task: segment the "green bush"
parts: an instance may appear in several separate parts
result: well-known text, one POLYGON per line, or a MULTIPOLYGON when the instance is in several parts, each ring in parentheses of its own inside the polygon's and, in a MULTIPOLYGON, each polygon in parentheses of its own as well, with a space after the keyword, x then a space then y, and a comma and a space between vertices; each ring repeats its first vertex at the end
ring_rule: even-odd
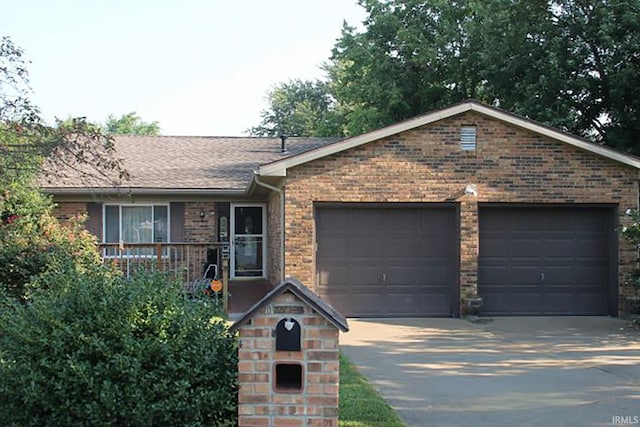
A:
MULTIPOLYGON (((636 257, 633 264, 633 267, 630 272, 625 278, 623 285, 626 289, 625 298, 628 302, 630 313, 626 314, 635 314, 640 312, 640 258, 636 257)), ((629 221, 627 226, 623 227, 622 234, 626 240, 633 245, 636 251, 640 250, 640 210, 634 210, 628 209, 626 213, 629 221)))
MULTIPOLYGON (((63 227, 52 215, 53 206, 49 198, 36 189, 31 187, 26 183, 14 182, 4 186, 0 196, 0 288, 12 296, 23 301, 29 298, 30 284, 34 278, 48 271, 65 272, 81 272, 101 264, 100 256, 96 248, 95 237, 82 228, 83 218, 78 218, 63 227)), ((40 280, 38 285, 47 287, 48 283, 40 280)))
POLYGON ((52 271, 42 274, 39 279, 49 282, 49 290, 34 292, 26 305, 7 298, 0 310, 0 424, 7 426, 78 426, 237 425, 237 341, 210 301, 190 300, 184 296, 180 284, 174 283, 159 275, 141 275, 131 281, 90 272, 71 274, 52 271))

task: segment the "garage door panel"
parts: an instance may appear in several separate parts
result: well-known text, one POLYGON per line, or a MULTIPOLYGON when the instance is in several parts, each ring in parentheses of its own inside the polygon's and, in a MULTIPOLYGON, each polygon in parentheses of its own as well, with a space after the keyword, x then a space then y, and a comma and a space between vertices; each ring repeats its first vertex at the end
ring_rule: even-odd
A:
POLYGON ((327 214, 322 217, 317 219, 318 223, 317 224, 318 227, 323 229, 329 235, 334 234, 339 235, 343 235, 348 233, 352 228, 352 218, 344 215, 340 215, 336 212, 327 212, 327 214))
POLYGON ((396 258, 409 258, 414 259, 421 256, 420 249, 420 244, 413 239, 404 238, 400 238, 397 236, 394 237, 381 242, 382 248, 386 257, 391 259, 396 258))
POLYGON ((606 269, 602 266, 584 265, 586 266, 551 266, 545 267, 545 280, 540 284, 548 283, 548 286, 563 284, 567 284, 579 288, 581 287, 596 286, 602 290, 607 280, 605 273, 606 269))
POLYGON ((494 286, 501 284, 507 283, 509 275, 508 267, 499 261, 499 259, 495 259, 491 261, 496 261, 499 263, 496 265, 491 265, 487 264, 485 267, 478 272, 478 283, 490 284, 494 286))
POLYGON ((518 240, 509 241, 509 255, 516 258, 525 258, 529 259, 533 257, 538 257, 540 252, 542 249, 543 243, 537 238, 531 238, 527 237, 519 240, 522 244, 517 244, 518 240))
POLYGON ((356 257, 366 258, 373 257, 378 258, 382 257, 384 249, 379 238, 363 237, 357 236, 359 237, 351 238, 351 237, 344 239, 343 243, 346 245, 347 254, 344 255, 349 258, 356 257))
POLYGON ((603 239, 593 239, 590 241, 582 239, 575 241, 575 245, 573 254, 577 258, 602 259, 607 256, 607 242, 603 239))
POLYGON ((346 257, 348 255, 349 247, 349 240, 346 236, 342 235, 334 235, 329 239, 327 239, 326 243, 322 247, 318 247, 318 257, 323 259, 330 258, 336 258, 338 259, 346 257))
POLYGON ((611 225, 612 208, 555 207, 551 208, 529 207, 482 207, 479 213, 480 235, 480 248, 478 270, 478 290, 484 300, 483 312, 493 315, 532 314, 555 315, 577 314, 586 315, 603 315, 609 313, 611 262, 612 229, 611 225))
POLYGON ((317 278, 319 287, 327 287, 329 283, 335 283, 333 282, 343 283, 347 283, 349 275, 349 270, 348 266, 344 265, 334 265, 330 271, 322 269, 318 270, 317 278))
POLYGON ((385 316, 451 316, 453 284, 456 276, 457 240, 457 228, 454 208, 410 208, 390 205, 382 208, 354 207, 321 207, 316 210, 316 233, 318 249, 316 258, 318 293, 345 315, 366 317, 385 316), (338 219, 341 224, 351 223, 351 227, 342 229, 342 235, 331 230, 331 219, 338 219), (332 253, 325 248, 336 246, 336 238, 342 247, 340 251, 332 253))

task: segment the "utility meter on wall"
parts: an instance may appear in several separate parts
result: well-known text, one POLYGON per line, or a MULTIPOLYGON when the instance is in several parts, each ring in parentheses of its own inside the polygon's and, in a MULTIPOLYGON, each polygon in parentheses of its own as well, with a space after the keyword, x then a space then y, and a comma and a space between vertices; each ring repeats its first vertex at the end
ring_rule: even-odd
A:
POLYGON ((219 233, 219 237, 220 241, 225 242, 229 241, 228 240, 228 219, 226 216, 222 216, 221 218, 220 216, 219 233))

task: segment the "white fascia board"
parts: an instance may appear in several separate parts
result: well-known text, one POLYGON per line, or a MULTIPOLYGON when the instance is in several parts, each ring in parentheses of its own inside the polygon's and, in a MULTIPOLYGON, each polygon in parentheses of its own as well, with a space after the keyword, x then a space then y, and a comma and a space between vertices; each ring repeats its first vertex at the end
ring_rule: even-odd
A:
POLYGON ((530 131, 568 144, 584 150, 636 168, 640 169, 640 159, 614 150, 605 146, 600 146, 579 138, 552 128, 541 125, 514 115, 504 113, 498 110, 476 103, 471 103, 471 110, 475 111, 513 125, 530 131))
POLYGON ((103 195, 154 195, 169 196, 174 195, 181 196, 188 195, 211 196, 219 196, 246 195, 246 190, 234 189, 181 189, 159 188, 131 188, 127 187, 115 188, 111 187, 105 188, 84 188, 74 187, 70 188, 58 187, 40 187, 43 192, 54 195, 94 195, 98 194, 103 195))
POLYGON ((264 176, 274 176, 285 177, 287 169, 293 167, 356 147, 380 139, 440 120, 470 110, 472 102, 457 105, 403 121, 397 124, 389 126, 360 135, 339 141, 329 145, 262 166, 258 170, 258 174, 264 176))
POLYGON ((415 117, 396 124, 367 133, 340 141, 332 144, 259 167, 257 173, 262 176, 269 176, 286 177, 287 169, 383 138, 419 127, 469 111, 473 111, 530 131, 565 143, 635 168, 640 169, 640 159, 624 154, 603 146, 599 146, 595 144, 571 135, 503 111, 474 101, 467 101, 450 107, 420 116, 415 117))

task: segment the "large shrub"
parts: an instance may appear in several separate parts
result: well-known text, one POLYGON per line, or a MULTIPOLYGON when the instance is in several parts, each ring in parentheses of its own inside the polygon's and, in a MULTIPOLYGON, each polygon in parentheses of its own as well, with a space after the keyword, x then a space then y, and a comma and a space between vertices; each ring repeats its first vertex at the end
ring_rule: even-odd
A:
MULTIPOLYGON (((48 271, 67 272, 80 272, 100 264, 100 257, 95 244, 95 238, 82 227, 82 217, 63 227, 52 215, 53 205, 49 198, 30 185, 29 180, 4 183, 0 192, 0 288, 15 298, 23 300, 28 299, 29 288, 28 284, 36 277, 48 271)), ((46 282, 40 281, 40 285, 47 286, 46 282)))
POLYGON ((236 339, 209 301, 193 301, 184 297, 180 284, 170 282, 162 276, 141 275, 132 281, 89 272, 76 275, 46 272, 39 279, 49 282, 49 290, 34 292, 26 305, 8 298, 0 312, 0 426, 65 426, 69 425, 104 426, 213 425, 224 426, 237 424, 236 407, 237 346, 236 339))
MULTIPOLYGON (((627 311, 631 315, 640 313, 640 257, 636 257, 633 264, 633 267, 630 272, 625 278, 623 285, 625 289, 624 297, 628 304, 627 311)), ((629 221, 628 225, 624 227, 622 233, 626 240, 633 245, 637 254, 640 249, 640 210, 627 210, 627 214, 629 221)))

